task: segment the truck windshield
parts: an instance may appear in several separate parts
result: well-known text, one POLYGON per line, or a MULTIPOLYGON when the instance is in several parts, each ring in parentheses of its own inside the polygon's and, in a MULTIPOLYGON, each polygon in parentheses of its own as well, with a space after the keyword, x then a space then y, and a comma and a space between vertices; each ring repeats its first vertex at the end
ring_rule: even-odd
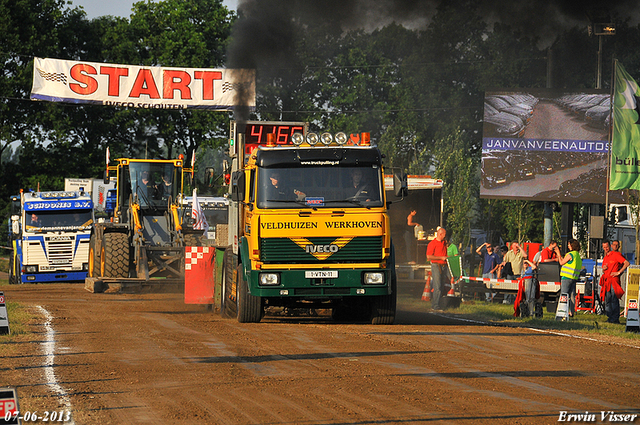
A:
POLYGON ((379 207, 383 205, 381 169, 376 165, 363 167, 337 167, 259 168, 257 175, 257 204, 259 208, 270 208, 293 209, 302 207, 319 208, 353 207, 357 206, 372 207, 379 207))
POLYGON ((25 231, 29 232, 48 231, 65 231, 90 229, 93 223, 93 219, 92 210, 88 210, 60 211, 27 211, 25 214, 25 231))
POLYGON ((167 207, 169 198, 175 199, 177 194, 175 180, 175 168, 173 163, 153 163, 131 162, 129 165, 129 178, 132 193, 137 197, 141 207, 167 207))

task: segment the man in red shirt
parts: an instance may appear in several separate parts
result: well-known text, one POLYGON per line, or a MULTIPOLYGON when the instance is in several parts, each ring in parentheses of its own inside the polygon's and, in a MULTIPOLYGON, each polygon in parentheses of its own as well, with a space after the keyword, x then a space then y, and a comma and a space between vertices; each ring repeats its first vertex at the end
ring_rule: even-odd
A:
POLYGON ((552 240, 548 246, 541 251, 540 260, 539 262, 558 262, 558 260, 557 256, 555 252, 555 248, 557 247, 557 242, 552 240))
POLYGON ((619 247, 619 241, 614 241, 610 244, 606 239, 602 244, 604 255, 602 268, 603 273, 600 279, 601 291, 601 299, 605 301, 605 310, 608 317, 608 322, 615 323, 619 323, 620 309, 619 299, 625 294, 620 284, 620 276, 630 264, 617 250, 619 247))
POLYGON ((437 229, 436 238, 430 241, 427 247, 426 254, 427 260, 431 262, 431 269, 433 293, 432 300, 432 309, 436 311, 442 311, 442 308, 440 304, 445 283, 446 283, 447 271, 447 258, 446 229, 442 227, 437 229))

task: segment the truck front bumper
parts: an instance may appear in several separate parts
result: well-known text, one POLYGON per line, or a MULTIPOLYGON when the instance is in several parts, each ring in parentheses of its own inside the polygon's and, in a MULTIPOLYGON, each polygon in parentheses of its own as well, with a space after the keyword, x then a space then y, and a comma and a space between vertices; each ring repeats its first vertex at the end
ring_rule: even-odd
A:
POLYGON ((24 283, 33 283, 56 282, 84 281, 87 276, 87 272, 85 271, 78 272, 64 271, 56 271, 58 272, 35 273, 23 273, 21 276, 21 281, 24 283))
POLYGON ((374 296, 387 295, 391 293, 390 285, 391 277, 390 271, 386 269, 336 269, 332 272, 337 273, 337 277, 326 278, 316 277, 310 277, 306 274, 307 270, 252 270, 247 277, 250 284, 251 295, 263 297, 296 297, 305 299, 318 298, 340 298, 350 296, 374 296), (376 284, 365 284, 365 273, 382 273, 384 282, 376 284), (269 285, 261 284, 263 274, 277 275, 277 284, 269 285))

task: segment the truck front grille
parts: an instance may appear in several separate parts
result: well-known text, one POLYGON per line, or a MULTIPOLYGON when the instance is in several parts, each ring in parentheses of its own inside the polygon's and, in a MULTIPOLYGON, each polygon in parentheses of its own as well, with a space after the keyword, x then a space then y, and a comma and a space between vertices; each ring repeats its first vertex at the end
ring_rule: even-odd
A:
POLYGON ((48 240, 46 243, 47 245, 48 261, 51 266, 67 265, 71 265, 73 260, 73 250, 74 240, 56 241, 52 241, 48 240))
MULTIPOLYGON (((347 263, 378 262, 382 261, 383 240, 383 236, 374 236, 370 237, 354 237, 353 239, 323 260, 319 259, 322 255, 315 256, 311 253, 307 252, 304 245, 302 246, 289 238, 264 238, 260 240, 260 260, 266 263, 280 263, 284 264, 299 263, 347 263)), ((330 237, 318 237, 316 238, 307 238, 310 244, 321 246, 331 245, 338 238, 330 237)))

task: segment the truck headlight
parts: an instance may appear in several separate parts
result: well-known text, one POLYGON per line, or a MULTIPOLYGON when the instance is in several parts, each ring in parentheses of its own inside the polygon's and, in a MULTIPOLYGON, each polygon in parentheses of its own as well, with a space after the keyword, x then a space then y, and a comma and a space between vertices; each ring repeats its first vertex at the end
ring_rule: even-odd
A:
POLYGON ((380 285, 384 284, 384 273, 380 272, 365 272, 364 275, 364 284, 375 285, 380 285))
POLYGON ((26 273, 37 273, 38 271, 38 266, 36 265, 26 265, 25 268, 26 273))
POLYGON ((279 279, 279 274, 277 273, 260 273, 259 276, 259 281, 260 285, 278 285, 280 284, 279 279))
POLYGON ((84 271, 88 271, 89 269, 89 263, 83 263, 82 266, 82 270, 84 271))

